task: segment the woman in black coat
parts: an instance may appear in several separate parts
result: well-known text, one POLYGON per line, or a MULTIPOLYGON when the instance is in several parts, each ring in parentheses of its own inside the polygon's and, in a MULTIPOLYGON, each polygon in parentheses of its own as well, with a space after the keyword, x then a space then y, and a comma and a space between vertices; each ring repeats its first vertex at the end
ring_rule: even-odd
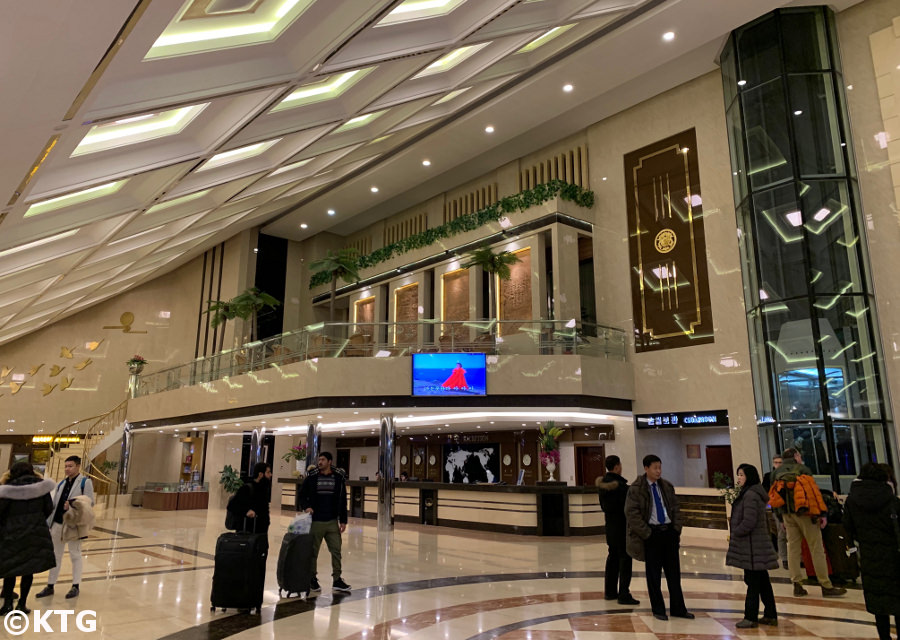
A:
POLYGON ((46 521, 53 510, 51 494, 56 484, 51 480, 43 480, 36 475, 29 462, 16 462, 10 470, 8 480, 0 486, 0 575, 3 579, 2 595, 4 602, 0 612, 0 617, 13 610, 13 593, 16 577, 21 576, 20 584, 21 594, 16 609, 28 613, 26 602, 33 580, 33 574, 47 571, 55 566, 54 548, 46 521))
POLYGON ((880 465, 869 463, 864 465, 858 478, 852 484, 845 503, 843 523, 848 532, 858 543, 859 559, 866 610, 875 615, 876 625, 880 639, 890 639, 890 616, 894 616, 896 623, 900 625, 900 546, 894 518, 900 513, 900 500, 895 496, 893 487, 889 484, 889 473, 880 465))
POLYGON ((751 464, 740 464, 737 471, 736 484, 741 487, 739 494, 732 505, 730 542, 726 557, 726 565, 744 569, 744 581, 748 588, 745 600, 744 619, 735 624, 737 628, 755 628, 760 624, 777 626, 777 615, 775 599, 768 572, 778 567, 778 560, 770 538, 766 512, 768 496, 761 484, 758 470, 751 464), (760 598, 764 606, 763 618, 758 618, 760 598))

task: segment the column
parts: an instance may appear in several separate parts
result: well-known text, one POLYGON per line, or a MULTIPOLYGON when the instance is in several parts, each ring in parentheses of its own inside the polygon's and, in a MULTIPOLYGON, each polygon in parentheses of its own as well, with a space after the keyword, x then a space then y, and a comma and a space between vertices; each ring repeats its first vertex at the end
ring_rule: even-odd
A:
POLYGON ((378 501, 377 523, 378 531, 389 532, 393 530, 393 503, 394 493, 393 489, 394 473, 394 439, 395 427, 393 414, 383 414, 380 419, 379 464, 378 501))
POLYGON ((306 457, 304 475, 307 469, 312 465, 317 465, 317 460, 319 453, 321 428, 317 422, 308 422, 308 428, 306 442, 306 457))

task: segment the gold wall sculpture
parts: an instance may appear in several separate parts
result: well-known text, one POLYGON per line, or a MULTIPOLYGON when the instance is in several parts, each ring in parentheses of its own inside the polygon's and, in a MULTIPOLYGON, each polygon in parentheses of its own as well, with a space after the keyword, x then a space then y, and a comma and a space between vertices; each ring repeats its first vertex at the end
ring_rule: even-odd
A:
POLYGON ((66 367, 58 367, 60 366, 55 364, 51 366, 50 375, 50 377, 55 377, 59 375, 66 367))
POLYGON ((119 318, 120 325, 111 325, 103 326, 103 329, 122 329, 123 333, 142 334, 146 334, 148 331, 136 331, 132 330, 132 326, 135 320, 135 315, 131 312, 124 312, 119 318))
POLYGON ((74 356, 73 352, 76 347, 69 348, 62 345, 60 355, 61 358, 72 359, 74 356))
POLYGON ((41 363, 30 368, 29 371, 29 375, 34 376, 44 365, 44 363, 41 363))
MULTIPOLYGON (((469 320, 469 269, 460 269, 442 274, 442 320, 446 322, 464 322, 469 320)), ((470 330, 462 324, 452 324, 442 328, 441 335, 452 335, 455 341, 467 341, 470 330)))
POLYGON ((636 352, 644 352, 714 342, 707 271, 706 252, 695 131, 690 129, 628 154, 624 157, 631 271, 631 280, 636 352))
MULTIPOLYGON (((517 320, 531 320, 533 315, 532 306, 532 271, 531 248, 527 247, 513 252, 521 261, 510 266, 511 276, 509 280, 499 280, 499 318, 504 321, 517 320)), ((517 323, 511 323, 500 326, 501 334, 507 335, 517 332, 521 324, 517 323)))
POLYGON ((93 362, 91 358, 88 358, 83 361, 79 363, 74 365, 75 369, 80 371, 84 369, 88 366, 93 362))

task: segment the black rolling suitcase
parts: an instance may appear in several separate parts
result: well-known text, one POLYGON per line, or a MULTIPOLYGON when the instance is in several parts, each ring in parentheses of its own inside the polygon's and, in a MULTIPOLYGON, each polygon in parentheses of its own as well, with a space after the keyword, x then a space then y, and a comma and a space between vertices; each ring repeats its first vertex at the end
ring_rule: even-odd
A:
POLYGON ((831 574, 835 581, 848 582, 854 582, 860 574, 856 549, 851 538, 842 524, 834 524, 828 523, 822 531, 824 549, 831 565, 831 574))
POLYGON ((309 591, 311 576, 310 564, 312 549, 312 536, 308 534, 302 534, 286 533, 282 541, 277 566, 277 579, 280 597, 284 591, 287 597, 292 593, 305 596, 309 591))
POLYGON ((226 532, 219 536, 216 546, 214 571, 211 594, 211 611, 221 607, 223 611, 229 608, 261 611, 263 599, 268 542, 267 535, 244 532, 226 532))

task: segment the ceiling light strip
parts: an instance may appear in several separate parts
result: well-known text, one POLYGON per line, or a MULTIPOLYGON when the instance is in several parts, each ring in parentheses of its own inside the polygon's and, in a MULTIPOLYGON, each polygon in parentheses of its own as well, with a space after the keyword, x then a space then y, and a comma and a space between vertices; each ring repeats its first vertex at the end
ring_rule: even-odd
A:
POLYGON ((57 134, 49 139, 48 142, 38 156, 25 177, 16 189, 13 195, 6 205, 9 206, 14 205, 36 173, 57 143, 61 135, 57 134))
POLYGON ((132 32, 145 12, 149 7, 151 0, 140 0, 113 40, 103 57, 86 82, 63 117, 63 122, 72 120, 102 76, 105 71, 124 44, 126 39, 132 32))

